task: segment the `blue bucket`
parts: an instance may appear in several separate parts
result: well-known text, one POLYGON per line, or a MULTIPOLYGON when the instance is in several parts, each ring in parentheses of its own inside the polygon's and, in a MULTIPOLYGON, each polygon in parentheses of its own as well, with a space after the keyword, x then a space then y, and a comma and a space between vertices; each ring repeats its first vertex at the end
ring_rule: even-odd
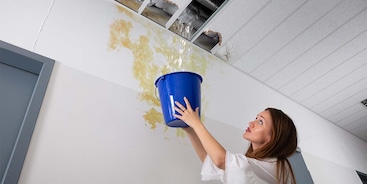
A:
POLYGON ((175 103, 173 102, 177 101, 181 103, 182 105, 186 106, 183 98, 187 97, 190 103, 192 108, 195 110, 196 107, 199 107, 199 111, 201 108, 201 87, 202 77, 196 73, 188 72, 175 72, 163 75, 155 81, 155 85, 158 89, 160 101, 165 122, 167 126, 172 127, 188 127, 188 125, 181 120, 174 117, 175 109, 174 111, 175 103))

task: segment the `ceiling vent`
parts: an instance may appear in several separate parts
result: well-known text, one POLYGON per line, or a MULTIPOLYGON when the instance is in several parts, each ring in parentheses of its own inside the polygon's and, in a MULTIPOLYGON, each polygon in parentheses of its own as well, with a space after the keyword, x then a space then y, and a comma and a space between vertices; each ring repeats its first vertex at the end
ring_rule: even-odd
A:
POLYGON ((364 100, 360 102, 362 103, 362 104, 367 107, 367 99, 364 100))

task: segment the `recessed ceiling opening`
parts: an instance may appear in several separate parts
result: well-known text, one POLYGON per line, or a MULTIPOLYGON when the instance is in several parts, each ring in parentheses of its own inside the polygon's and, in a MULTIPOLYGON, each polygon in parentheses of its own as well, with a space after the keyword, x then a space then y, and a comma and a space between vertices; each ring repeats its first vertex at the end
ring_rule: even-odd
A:
POLYGON ((221 34, 215 30, 211 30, 207 27, 205 27, 215 14, 229 0, 116 0, 116 1, 160 25, 204 49, 204 50, 209 51, 215 46, 221 44, 221 34))

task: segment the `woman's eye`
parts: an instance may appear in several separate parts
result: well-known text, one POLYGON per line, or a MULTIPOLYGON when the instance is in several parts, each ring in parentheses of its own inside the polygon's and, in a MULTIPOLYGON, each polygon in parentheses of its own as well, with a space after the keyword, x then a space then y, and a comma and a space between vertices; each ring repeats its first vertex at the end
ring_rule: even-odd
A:
POLYGON ((259 122, 260 125, 263 125, 263 121, 261 119, 259 122))

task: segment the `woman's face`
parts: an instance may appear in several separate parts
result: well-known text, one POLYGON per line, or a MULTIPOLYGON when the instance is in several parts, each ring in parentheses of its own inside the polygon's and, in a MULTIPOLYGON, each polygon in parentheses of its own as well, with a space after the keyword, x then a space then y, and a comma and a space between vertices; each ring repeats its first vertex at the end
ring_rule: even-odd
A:
POLYGON ((248 127, 244 133, 243 136, 246 140, 250 141, 254 150, 255 150, 263 146, 270 141, 271 137, 271 132, 273 124, 270 112, 268 111, 263 111, 257 115, 255 120, 249 122, 249 126, 248 127))

